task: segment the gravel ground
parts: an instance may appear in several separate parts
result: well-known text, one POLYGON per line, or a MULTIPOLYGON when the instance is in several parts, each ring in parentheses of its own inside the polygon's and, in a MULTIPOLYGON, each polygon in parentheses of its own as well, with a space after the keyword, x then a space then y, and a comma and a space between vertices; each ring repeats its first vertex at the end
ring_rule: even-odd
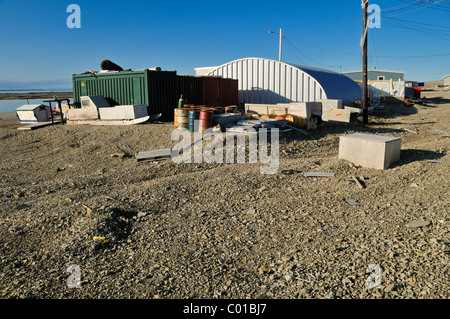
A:
POLYGON ((170 139, 173 125, 166 123, 111 127, 64 125, 55 125, 31 131, 18 131, 19 122, 13 114, 0 113, 0 146, 2 157, 0 164, 0 296, 4 299, 28 298, 57 299, 99 298, 136 299, 239 298, 308 299, 415 299, 419 298, 448 299, 450 242, 448 134, 435 130, 450 131, 450 93, 436 87, 422 92, 428 99, 427 104, 410 107, 392 104, 370 115, 370 125, 364 126, 358 118, 348 125, 328 124, 321 126, 307 137, 296 131, 280 135, 280 167, 277 175, 260 174, 261 164, 176 164, 172 161, 136 163, 136 152, 171 147, 176 143, 170 139), (338 158, 339 135, 362 132, 399 137, 403 140, 400 161, 383 171, 358 167, 338 158), (309 171, 334 172, 336 177, 305 177, 300 173, 309 171), (351 176, 357 176, 366 188, 360 189, 351 176), (296 170, 288 176, 281 171, 290 169, 296 170))

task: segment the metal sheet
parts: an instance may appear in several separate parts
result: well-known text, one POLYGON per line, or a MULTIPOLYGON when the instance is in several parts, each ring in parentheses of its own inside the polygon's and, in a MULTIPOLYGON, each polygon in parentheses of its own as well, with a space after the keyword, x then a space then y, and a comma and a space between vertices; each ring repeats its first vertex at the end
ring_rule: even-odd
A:
POLYGON ((185 100, 185 104, 198 105, 202 104, 202 77, 186 76, 178 76, 178 89, 179 91, 178 96, 183 95, 183 99, 185 100))

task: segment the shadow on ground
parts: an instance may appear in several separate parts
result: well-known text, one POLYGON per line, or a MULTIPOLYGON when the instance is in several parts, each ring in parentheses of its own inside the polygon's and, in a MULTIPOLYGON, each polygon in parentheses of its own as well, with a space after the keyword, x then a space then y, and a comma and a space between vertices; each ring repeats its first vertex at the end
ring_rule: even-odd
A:
POLYGON ((400 160, 397 162, 391 165, 390 168, 394 168, 395 167, 409 164, 415 162, 421 161, 432 160, 433 161, 438 160, 444 156, 445 156, 445 153, 441 153, 427 150, 409 149, 402 149, 400 155, 400 160))

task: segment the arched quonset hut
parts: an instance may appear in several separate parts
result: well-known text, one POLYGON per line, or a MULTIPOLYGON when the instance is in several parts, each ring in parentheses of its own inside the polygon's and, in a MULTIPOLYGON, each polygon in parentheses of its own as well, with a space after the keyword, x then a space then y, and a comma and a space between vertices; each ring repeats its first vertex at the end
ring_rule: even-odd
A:
POLYGON ((201 68, 208 71, 203 75, 212 76, 220 76, 239 80, 239 102, 241 105, 246 103, 265 104, 287 103, 292 102, 313 102, 325 99, 341 99, 345 106, 354 101, 362 98, 362 91, 360 86, 348 77, 332 71, 292 64, 264 58, 244 58, 229 62, 219 67, 205 68, 201 68))

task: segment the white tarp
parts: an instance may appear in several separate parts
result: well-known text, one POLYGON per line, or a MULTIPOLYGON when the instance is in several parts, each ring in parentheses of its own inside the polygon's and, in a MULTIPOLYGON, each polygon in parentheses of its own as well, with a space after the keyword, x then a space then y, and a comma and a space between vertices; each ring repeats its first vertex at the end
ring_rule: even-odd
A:
MULTIPOLYGON (((405 98, 405 81, 380 80, 380 81, 368 81, 369 87, 369 95, 371 99, 379 99, 384 97, 388 97, 405 98)), ((362 87, 362 81, 357 83, 362 87)))

